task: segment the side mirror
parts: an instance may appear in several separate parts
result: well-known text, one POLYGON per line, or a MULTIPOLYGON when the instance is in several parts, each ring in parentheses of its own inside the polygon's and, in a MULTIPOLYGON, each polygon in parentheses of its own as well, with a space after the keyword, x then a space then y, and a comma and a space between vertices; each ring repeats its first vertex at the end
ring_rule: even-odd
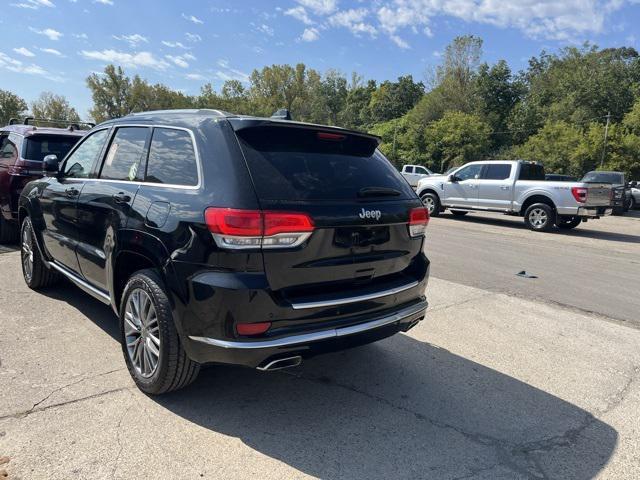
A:
POLYGON ((43 164, 43 172, 45 176, 56 176, 59 172, 59 167, 60 162, 55 154, 51 154, 44 157, 43 164))
POLYGON ((454 183, 458 183, 460 179, 455 175, 453 174, 451 174, 448 179, 450 182, 454 183))
POLYGON ((638 182, 636 181, 631 181, 633 182, 629 182, 629 187, 632 188, 636 188, 638 186, 638 182))

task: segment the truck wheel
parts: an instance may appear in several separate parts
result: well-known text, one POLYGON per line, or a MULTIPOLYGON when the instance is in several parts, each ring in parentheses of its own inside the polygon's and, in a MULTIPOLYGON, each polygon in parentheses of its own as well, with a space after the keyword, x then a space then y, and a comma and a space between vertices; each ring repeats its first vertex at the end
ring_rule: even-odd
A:
POLYGON ((440 215, 441 211, 441 205, 438 197, 435 193, 428 192, 421 195, 421 199, 423 204, 427 209, 429 213, 430 217, 436 217, 440 215))
POLYGON ((35 234, 32 223, 28 216, 23 220, 20 236, 22 241, 21 246, 21 262, 24 280, 28 287, 34 290, 54 285, 60 278, 59 274, 54 270, 46 266, 42 258, 35 239, 35 234))
POLYGON ((582 221, 581 217, 573 216, 558 216, 556 222, 556 226, 561 229, 572 229, 578 226, 582 221))
POLYGON ((457 216, 463 216, 469 213, 468 211, 454 210, 449 211, 454 215, 457 216))
POLYGON ((121 342, 127 368, 138 387, 147 394, 160 394, 183 388, 193 382, 199 373, 200 365, 188 358, 177 333, 169 301, 159 276, 152 270, 141 270, 133 275, 126 284, 122 298, 120 310, 120 320, 121 342))
POLYGON ((637 206, 635 198, 632 196, 630 200, 629 209, 629 210, 633 210, 638 207, 637 206))
POLYGON ((549 231, 553 226, 555 224, 556 216, 554 209, 545 203, 535 203, 528 207, 525 212, 524 219, 525 225, 532 230, 537 231, 549 231))
POLYGON ((17 243, 18 237, 18 230, 15 225, 5 220, 0 212, 0 244, 12 244, 17 243))

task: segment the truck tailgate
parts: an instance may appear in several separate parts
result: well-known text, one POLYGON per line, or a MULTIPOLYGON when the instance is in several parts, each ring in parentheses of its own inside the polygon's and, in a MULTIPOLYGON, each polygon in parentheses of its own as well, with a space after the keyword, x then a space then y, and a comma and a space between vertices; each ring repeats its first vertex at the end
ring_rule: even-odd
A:
POLYGON ((587 187, 588 191, 584 206, 610 206, 612 203, 612 197, 611 195, 612 189, 610 184, 602 183, 588 183, 583 184, 587 187))

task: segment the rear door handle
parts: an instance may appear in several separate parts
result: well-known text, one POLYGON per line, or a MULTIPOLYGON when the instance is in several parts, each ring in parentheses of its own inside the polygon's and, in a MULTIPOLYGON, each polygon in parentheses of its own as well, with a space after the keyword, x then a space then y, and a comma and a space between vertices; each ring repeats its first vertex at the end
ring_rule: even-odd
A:
POLYGON ((69 198, 75 198, 79 196, 79 190, 74 187, 70 187, 65 190, 66 196, 69 198))
POLYGON ((126 204, 130 202, 131 200, 131 196, 123 192, 119 192, 119 193, 113 195, 113 200, 114 198, 115 203, 122 204, 126 204))
POLYGON ((508 186, 501 186, 501 189, 504 190, 509 190, 510 187, 508 186))

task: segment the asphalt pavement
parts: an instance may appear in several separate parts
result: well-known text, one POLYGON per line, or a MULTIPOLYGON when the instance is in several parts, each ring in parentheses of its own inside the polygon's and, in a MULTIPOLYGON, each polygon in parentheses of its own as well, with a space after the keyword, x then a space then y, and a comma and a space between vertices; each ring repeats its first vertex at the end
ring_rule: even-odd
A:
POLYGON ((116 319, 110 309, 67 283, 36 294, 24 286, 17 252, 0 253, 0 467, 11 480, 94 479, 262 479, 303 478, 344 479, 640 479, 640 348, 640 334, 632 314, 638 295, 623 296, 619 279, 637 280, 628 269, 617 275, 596 270, 609 270, 608 256, 620 267, 638 260, 638 219, 605 219, 600 225, 567 235, 531 233, 500 217, 459 219, 437 218, 430 225, 428 249, 434 265, 427 292, 431 305, 426 319, 410 331, 368 346, 312 359, 292 371, 265 373, 247 369, 215 366, 206 368, 192 387, 161 397, 148 397, 137 390, 127 374, 119 345, 116 319), (604 296, 606 301, 580 305, 590 297, 579 286, 604 296), (580 266, 584 277, 568 259, 584 259, 598 263, 580 266), (524 268, 540 278, 523 280, 514 274, 524 268), (563 298, 562 291, 575 293, 571 299, 563 298))

